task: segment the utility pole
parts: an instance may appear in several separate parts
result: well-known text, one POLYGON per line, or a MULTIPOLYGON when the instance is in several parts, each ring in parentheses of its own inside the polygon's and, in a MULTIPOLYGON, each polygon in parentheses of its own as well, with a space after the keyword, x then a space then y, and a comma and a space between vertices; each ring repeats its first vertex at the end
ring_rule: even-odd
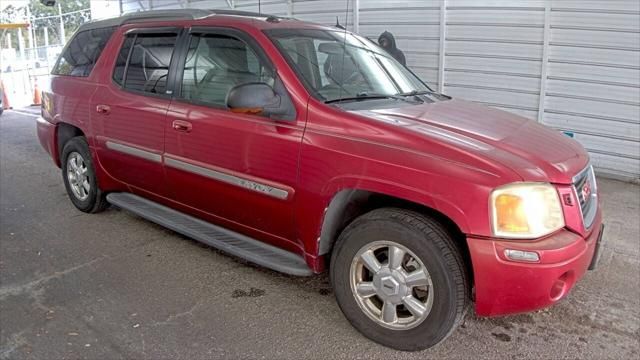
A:
POLYGON ((30 21, 30 25, 29 29, 31 32, 31 37, 32 43, 31 45, 33 49, 33 54, 34 60, 37 60, 38 56, 37 51, 37 36, 35 25, 35 21, 36 20, 32 19, 30 21))
POLYGON ((60 42, 63 46, 66 42, 65 32, 64 23, 61 6, 60 2, 57 3, 58 8, 58 12, 60 29, 59 28, 60 36, 60 42))
POLYGON ((27 56, 28 62, 30 65, 30 62, 33 57, 33 53, 35 50, 33 32, 33 24, 32 20, 29 5, 25 6, 26 16, 27 21, 30 25, 28 29, 29 47, 31 48, 31 52, 30 53, 27 49, 27 56))
MULTIPOLYGON (((23 64, 27 63, 25 55, 25 45, 22 31, 22 27, 17 29, 18 41, 18 47, 20 56, 20 60, 23 64)), ((18 83, 22 85, 22 93, 26 93, 25 81, 18 81, 18 83)), ((19 74, 20 78, 24 79, 23 75, 20 75, 19 74)), ((19 73, 22 74, 22 72, 19 73)), ((14 91, 15 93, 15 88, 14 91)))
POLYGON ((22 32, 22 29, 18 29, 17 33, 18 35, 18 47, 20 55, 21 60, 24 61, 25 59, 25 47, 24 40, 22 32))

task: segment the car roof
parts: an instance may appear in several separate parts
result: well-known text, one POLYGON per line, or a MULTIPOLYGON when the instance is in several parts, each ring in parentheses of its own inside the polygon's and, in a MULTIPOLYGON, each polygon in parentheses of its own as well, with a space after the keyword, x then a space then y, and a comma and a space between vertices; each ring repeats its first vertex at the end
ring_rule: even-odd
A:
POLYGON ((261 29, 282 28, 298 28, 331 29, 323 25, 302 21, 291 18, 267 14, 243 11, 229 10, 185 9, 170 9, 168 10, 155 10, 131 13, 118 17, 101 20, 91 21, 80 26, 77 32, 88 30, 110 27, 149 22, 165 22, 169 23, 177 21, 193 20, 193 25, 215 25, 215 20, 223 17, 261 29))

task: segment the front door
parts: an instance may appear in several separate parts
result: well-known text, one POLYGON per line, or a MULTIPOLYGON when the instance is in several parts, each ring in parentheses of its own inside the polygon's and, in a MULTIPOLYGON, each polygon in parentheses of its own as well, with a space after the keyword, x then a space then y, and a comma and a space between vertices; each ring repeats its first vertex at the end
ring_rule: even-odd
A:
POLYGON ((265 239, 286 247, 287 240, 295 241, 293 212, 299 153, 303 132, 305 114, 298 113, 295 118, 284 121, 253 114, 231 112, 226 106, 226 95, 233 86, 251 82, 262 82, 273 86, 276 79, 272 66, 253 39, 236 30, 208 29, 199 33, 192 30, 187 51, 178 69, 177 81, 181 82, 181 91, 170 107, 167 118, 165 152, 164 157, 167 179, 176 200, 212 215, 218 223, 244 233, 265 239))
POLYGON ((94 114, 92 114, 98 157, 102 166, 113 177, 131 186, 134 192, 145 191, 160 195, 167 193, 162 161, 166 116, 170 102, 170 97, 167 93, 167 79, 178 30, 164 30, 160 32, 153 28, 129 32, 124 36, 114 70, 112 83, 100 86, 91 101, 94 114))

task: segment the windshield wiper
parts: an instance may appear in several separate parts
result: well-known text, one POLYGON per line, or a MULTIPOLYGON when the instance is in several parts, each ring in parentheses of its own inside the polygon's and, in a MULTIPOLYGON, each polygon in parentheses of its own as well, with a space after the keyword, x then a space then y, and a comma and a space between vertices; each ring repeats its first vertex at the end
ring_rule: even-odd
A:
POLYGON ((361 93, 355 96, 338 98, 325 101, 326 104, 348 101, 356 101, 376 99, 391 99, 405 101, 409 101, 402 96, 387 94, 377 94, 373 93, 371 94, 365 93, 361 93))
POLYGON ((403 93, 399 93, 395 95, 404 97, 420 95, 429 94, 437 94, 433 91, 427 90, 420 90, 422 91, 416 90, 411 90, 413 91, 403 93))
POLYGON ((420 99, 424 101, 425 100, 417 95, 426 95, 430 102, 437 101, 450 100, 452 97, 430 90, 414 90, 409 92, 401 93, 396 94, 396 96, 400 96, 408 98, 420 99))

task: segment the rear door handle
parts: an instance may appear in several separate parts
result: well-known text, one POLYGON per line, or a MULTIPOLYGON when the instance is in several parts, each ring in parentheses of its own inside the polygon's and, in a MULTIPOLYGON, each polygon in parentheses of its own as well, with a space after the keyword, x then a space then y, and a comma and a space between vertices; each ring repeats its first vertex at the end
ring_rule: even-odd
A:
POLYGON ((96 112, 100 114, 107 115, 109 114, 111 110, 110 106, 101 104, 96 106, 96 112))
POLYGON ((186 132, 190 132, 192 129, 192 124, 189 122, 181 120, 174 120, 172 124, 172 128, 177 131, 186 132))

